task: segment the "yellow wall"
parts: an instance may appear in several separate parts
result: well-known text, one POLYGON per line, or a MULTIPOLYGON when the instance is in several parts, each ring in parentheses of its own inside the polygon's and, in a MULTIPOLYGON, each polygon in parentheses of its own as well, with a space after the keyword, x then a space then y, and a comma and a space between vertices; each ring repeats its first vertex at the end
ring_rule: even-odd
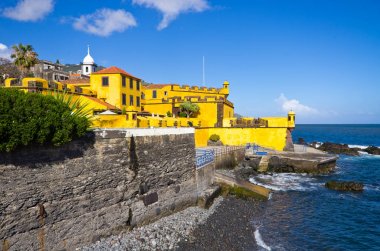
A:
MULTIPOLYGON (((172 112, 172 98, 175 98, 175 107, 179 107, 181 103, 185 102, 189 98, 192 103, 199 105, 200 111, 196 117, 197 118, 203 121, 202 126, 214 126, 217 121, 217 101, 221 103, 220 98, 224 98, 227 99, 229 92, 229 86, 228 82, 224 82, 223 88, 210 88, 193 86, 195 87, 174 85, 157 86, 155 89, 145 85, 143 90, 144 96, 144 101, 143 99, 144 111, 152 113, 165 115, 168 111, 172 112), (153 98, 153 91, 156 91, 156 98, 153 98), (199 101, 198 97, 204 99, 199 101)), ((233 103, 226 101, 223 104, 223 113, 224 117, 233 117, 234 113, 233 103)))
POLYGON ((224 104, 223 108, 224 112, 223 110, 224 113, 223 117, 226 118, 233 118, 234 116, 234 108, 226 104, 224 104))
POLYGON ((130 88, 130 80, 131 78, 126 76, 126 84, 124 88, 122 85, 122 74, 91 74, 90 79, 91 90, 95 90, 97 94, 97 98, 101 99, 108 103, 117 107, 120 109, 127 108, 131 108, 135 111, 141 111, 141 91, 142 87, 140 82, 140 91, 136 87, 138 80, 132 78, 133 83, 133 89, 130 88), (102 86, 102 77, 109 77, 108 83, 109 81, 109 86, 102 86), (126 94, 126 105, 122 105, 122 94, 126 94), (130 105, 130 98, 131 94, 133 97, 133 105, 130 105), (137 97, 140 97, 140 106, 137 106, 137 97))
POLYGON ((263 147, 275 149, 280 151, 284 149, 286 141, 287 128, 197 128, 195 131, 195 141, 196 147, 202 147, 207 146, 207 142, 209 138, 212 134, 216 134, 220 136, 220 140, 222 141, 224 145, 245 145, 248 143, 255 143, 263 147))

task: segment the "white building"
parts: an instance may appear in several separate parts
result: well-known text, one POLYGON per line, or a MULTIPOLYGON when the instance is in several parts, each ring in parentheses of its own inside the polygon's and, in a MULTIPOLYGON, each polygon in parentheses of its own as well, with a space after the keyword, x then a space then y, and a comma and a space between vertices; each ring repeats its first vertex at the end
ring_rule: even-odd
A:
POLYGON ((97 65, 96 65, 94 60, 90 54, 90 48, 88 45, 88 52, 84 59, 83 58, 82 66, 82 70, 81 74, 88 76, 92 73, 96 71, 96 69, 97 65))

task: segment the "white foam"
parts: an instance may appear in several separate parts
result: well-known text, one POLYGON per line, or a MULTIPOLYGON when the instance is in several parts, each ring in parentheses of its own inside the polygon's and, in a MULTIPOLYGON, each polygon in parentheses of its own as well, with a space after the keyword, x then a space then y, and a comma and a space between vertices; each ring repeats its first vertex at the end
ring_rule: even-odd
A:
POLYGON ((266 244, 263 240, 258 228, 257 228, 254 233, 255 238, 257 245, 265 249, 266 250, 270 251, 271 249, 271 247, 266 244))
POLYGON ((272 198, 272 193, 269 193, 268 200, 271 200, 272 198))
POLYGON ((359 154, 364 155, 368 155, 370 154, 364 151, 359 151, 358 150, 359 154))
POLYGON ((363 150, 369 147, 370 146, 360 145, 348 145, 349 148, 356 148, 363 149, 363 150))
POLYGON ((372 185, 364 185, 364 190, 375 191, 380 191, 380 186, 372 185))
POLYGON ((250 178, 251 183, 265 187, 274 191, 303 191, 314 190, 321 185, 316 183, 316 179, 305 174, 285 173, 275 173, 271 175, 267 175, 261 174, 257 176, 250 178))

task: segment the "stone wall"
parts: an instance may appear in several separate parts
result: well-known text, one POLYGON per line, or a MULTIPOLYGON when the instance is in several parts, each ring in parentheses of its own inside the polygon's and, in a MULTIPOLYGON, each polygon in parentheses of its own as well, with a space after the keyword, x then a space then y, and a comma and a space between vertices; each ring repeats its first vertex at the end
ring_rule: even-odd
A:
POLYGON ((0 237, 2 250, 70 250, 95 241, 102 237, 117 233, 124 229, 143 224, 196 203, 198 193, 195 178, 195 169, 194 128, 186 129, 168 129, 158 131, 154 129, 118 130, 96 131, 82 139, 74 141, 60 148, 50 147, 33 147, 9 154, 0 154, 0 237))

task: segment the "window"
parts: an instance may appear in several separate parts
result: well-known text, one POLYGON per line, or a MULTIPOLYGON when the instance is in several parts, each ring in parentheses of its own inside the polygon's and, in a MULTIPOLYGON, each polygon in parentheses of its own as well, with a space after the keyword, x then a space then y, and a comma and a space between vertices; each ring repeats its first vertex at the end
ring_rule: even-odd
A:
POLYGON ((145 93, 141 93, 141 99, 145 99, 145 93))
POLYGON ((137 81, 136 85, 136 89, 139 90, 140 90, 140 81, 137 81))
POLYGON ((102 86, 109 86, 109 78, 107 77, 102 77, 102 86))
POLYGON ((130 89, 133 89, 133 80, 134 79, 130 78, 130 89))
POLYGON ((124 76, 122 76, 122 87, 126 87, 126 77, 124 76))
POLYGON ((167 91, 164 91, 164 95, 167 96, 167 91))
POLYGON ((127 101, 126 100, 126 94, 122 94, 122 105, 126 105, 127 101))
POLYGON ((153 90, 152 94, 152 98, 157 98, 157 91, 155 90, 153 90))
POLYGON ((133 106, 134 100, 132 99, 134 99, 132 94, 131 96, 130 94, 130 106, 133 106))
POLYGON ((86 72, 89 72, 89 69, 87 65, 86 68, 86 72))
POLYGON ((139 107, 140 107, 140 97, 137 96, 136 99, 136 106, 139 107))

